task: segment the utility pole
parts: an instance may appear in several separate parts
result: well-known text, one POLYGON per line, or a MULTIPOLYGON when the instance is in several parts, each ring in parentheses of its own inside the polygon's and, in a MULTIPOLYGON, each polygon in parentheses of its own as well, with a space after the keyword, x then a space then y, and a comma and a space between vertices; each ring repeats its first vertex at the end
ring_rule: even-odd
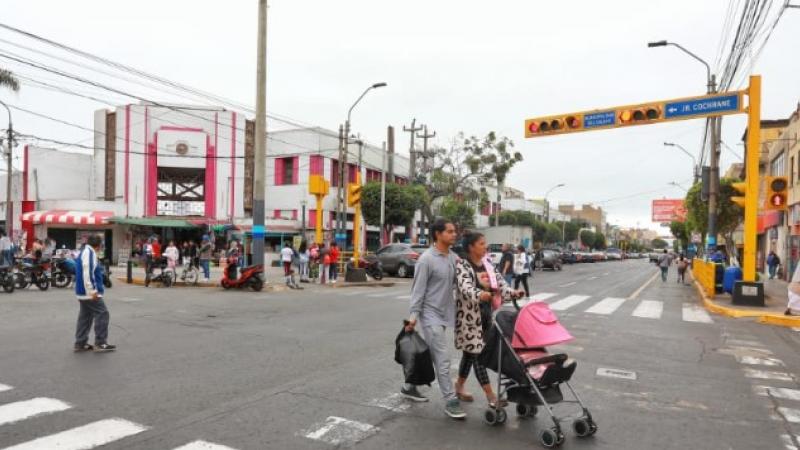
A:
POLYGON ((387 173, 389 182, 394 182, 394 151, 395 153, 394 126, 388 126, 387 131, 387 148, 384 150, 388 152, 387 159, 388 157, 388 165, 384 169, 387 173))
POLYGON ((346 233, 346 216, 345 188, 346 184, 345 179, 345 170, 347 158, 347 139, 344 133, 344 127, 340 125, 339 130, 339 147, 338 170, 339 178, 337 188, 337 208, 335 234, 334 238, 338 243, 341 239, 341 235, 346 233))
POLYGON ((12 178, 13 174, 12 169, 13 130, 13 127, 11 113, 9 107, 4 102, 0 101, 1 104, 7 109, 8 115, 8 123, 6 143, 7 143, 7 151, 6 155, 7 163, 7 179, 6 212, 6 232, 10 240, 13 239, 12 233, 13 231, 13 219, 12 188, 12 178))
MULTIPOLYGON (((718 117, 709 117, 710 139, 710 156, 709 160, 710 168, 710 181, 709 185, 707 246, 709 255, 716 248, 717 226, 717 216, 719 197, 719 157, 720 155, 719 138, 721 122, 718 117)), ((710 74, 708 81, 708 93, 712 94, 716 92, 716 75, 710 74)), ((759 151, 759 149, 754 149, 754 151, 759 151)))
MULTIPOLYGON (((408 182, 412 183, 416 175, 416 153, 414 143, 416 132, 423 130, 423 127, 415 127, 416 121, 415 117, 412 121, 410 128, 404 126, 402 131, 410 133, 410 145, 409 150, 410 156, 410 160, 408 178, 408 182)), ((416 216, 416 212, 415 210, 406 233, 411 242, 414 242, 415 234, 416 216)))
POLYGON ((253 222, 252 234, 253 238, 252 251, 254 264, 264 264, 265 187, 266 145, 267 138, 266 129, 266 59, 267 37, 267 0, 259 0, 258 7, 257 76, 256 101, 256 113, 254 163, 253 222))
MULTIPOLYGON (((423 149, 422 153, 423 161, 423 165, 422 170, 425 175, 427 181, 427 175, 430 171, 427 165, 428 157, 429 157, 428 150, 428 140, 436 136, 436 132, 435 131, 429 134, 427 125, 423 126, 424 131, 422 135, 417 134, 417 138, 423 139, 423 149)), ((427 244, 428 240, 427 232, 428 224, 428 219, 431 219, 424 214, 423 215, 423 224, 421 233, 425 238, 427 244)))
MULTIPOLYGON (((381 182, 380 221, 380 247, 386 244, 385 227, 385 205, 386 171, 387 149, 387 145, 384 141, 382 148, 381 182)), ((393 129, 389 126, 389 131, 390 137, 393 133, 393 129)))

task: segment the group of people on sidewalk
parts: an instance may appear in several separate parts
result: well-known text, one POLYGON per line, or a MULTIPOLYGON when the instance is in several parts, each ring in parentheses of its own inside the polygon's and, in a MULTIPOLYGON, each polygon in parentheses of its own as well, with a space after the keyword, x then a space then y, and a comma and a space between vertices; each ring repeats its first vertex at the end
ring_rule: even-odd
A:
POLYGON ((148 274, 152 274, 156 267, 166 268, 174 271, 179 264, 186 266, 193 266, 203 271, 204 279, 200 281, 208 282, 210 278, 210 262, 213 257, 213 246, 208 236, 205 234, 199 244, 194 241, 184 241, 180 246, 176 246, 175 240, 170 240, 166 248, 162 249, 158 236, 151 236, 141 247, 141 252, 145 262, 145 269, 148 274))
POLYGON ((318 244, 313 242, 309 247, 306 241, 302 241, 296 250, 290 241, 286 241, 284 247, 281 251, 281 260, 284 271, 285 283, 291 288, 296 289, 300 288, 293 276, 298 272, 301 283, 310 283, 313 279, 320 284, 335 284, 338 279, 338 264, 341 254, 340 250, 336 242, 318 244))
POLYGON ((534 264, 534 257, 528 254, 524 246, 520 245, 516 247, 516 252, 512 251, 512 246, 508 244, 502 244, 502 255, 499 262, 500 272, 506 282, 509 286, 513 283, 514 289, 518 289, 521 284, 524 289, 526 298, 530 296, 530 291, 528 283, 528 279, 531 275, 534 264))
MULTIPOLYGON (((657 264, 660 269, 661 273, 662 282, 666 282, 668 277, 669 268, 671 265, 674 256, 669 253, 667 249, 664 249, 662 254, 658 258, 657 264)), ((685 275, 690 263, 688 259, 687 260, 682 252, 677 258, 676 262, 677 272, 677 282, 680 283, 685 284, 685 275)))
MULTIPOLYGON (((463 237, 464 258, 460 258, 450 249, 458 240, 454 223, 438 218, 431 226, 433 245, 422 254, 416 263, 410 301, 410 315, 404 323, 406 332, 412 332, 419 326, 430 351, 441 393, 445 404, 444 411, 450 418, 461 419, 467 416, 460 403, 474 401, 473 395, 467 392, 465 387, 468 376, 473 370, 490 406, 499 401, 491 386, 486 368, 480 363, 478 357, 484 346, 484 335, 491 323, 492 311, 505 301, 524 296, 525 292, 512 289, 506 279, 487 257, 487 241, 481 233, 467 232, 463 237), (455 348, 462 352, 457 381, 453 382, 450 373, 450 347, 447 336, 447 328, 455 328, 455 348)), ((428 398, 421 394, 416 385, 404 384, 400 394, 414 401, 427 402, 428 398)))

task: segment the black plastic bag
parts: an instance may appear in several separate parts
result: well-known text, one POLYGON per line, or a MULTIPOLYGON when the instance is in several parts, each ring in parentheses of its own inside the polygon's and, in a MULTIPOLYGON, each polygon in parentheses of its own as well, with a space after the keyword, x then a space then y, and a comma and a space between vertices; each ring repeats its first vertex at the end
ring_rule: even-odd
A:
POLYGON ((423 338, 416 331, 406 332, 403 328, 396 339, 395 361, 403 366, 403 370, 406 383, 414 385, 430 385, 435 378, 435 373, 429 348, 423 338))

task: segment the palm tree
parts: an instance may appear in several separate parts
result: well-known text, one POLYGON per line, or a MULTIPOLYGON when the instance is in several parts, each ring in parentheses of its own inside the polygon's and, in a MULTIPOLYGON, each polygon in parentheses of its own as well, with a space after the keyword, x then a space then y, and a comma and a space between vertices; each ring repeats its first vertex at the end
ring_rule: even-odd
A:
POLYGON ((0 69, 0 87, 7 87, 13 91, 18 91, 20 87, 19 80, 13 75, 11 71, 3 69, 0 69))

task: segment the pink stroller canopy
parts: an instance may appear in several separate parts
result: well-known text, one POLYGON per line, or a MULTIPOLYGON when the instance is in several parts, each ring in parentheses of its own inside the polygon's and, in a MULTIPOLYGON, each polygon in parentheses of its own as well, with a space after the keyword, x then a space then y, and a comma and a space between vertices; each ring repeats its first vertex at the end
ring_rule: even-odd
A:
POLYGON ((543 347, 554 345, 572 340, 573 338, 565 328, 559 323, 557 318, 550 308, 549 305, 543 302, 531 302, 522 308, 518 315, 515 325, 512 346, 515 349, 522 349, 543 347))

